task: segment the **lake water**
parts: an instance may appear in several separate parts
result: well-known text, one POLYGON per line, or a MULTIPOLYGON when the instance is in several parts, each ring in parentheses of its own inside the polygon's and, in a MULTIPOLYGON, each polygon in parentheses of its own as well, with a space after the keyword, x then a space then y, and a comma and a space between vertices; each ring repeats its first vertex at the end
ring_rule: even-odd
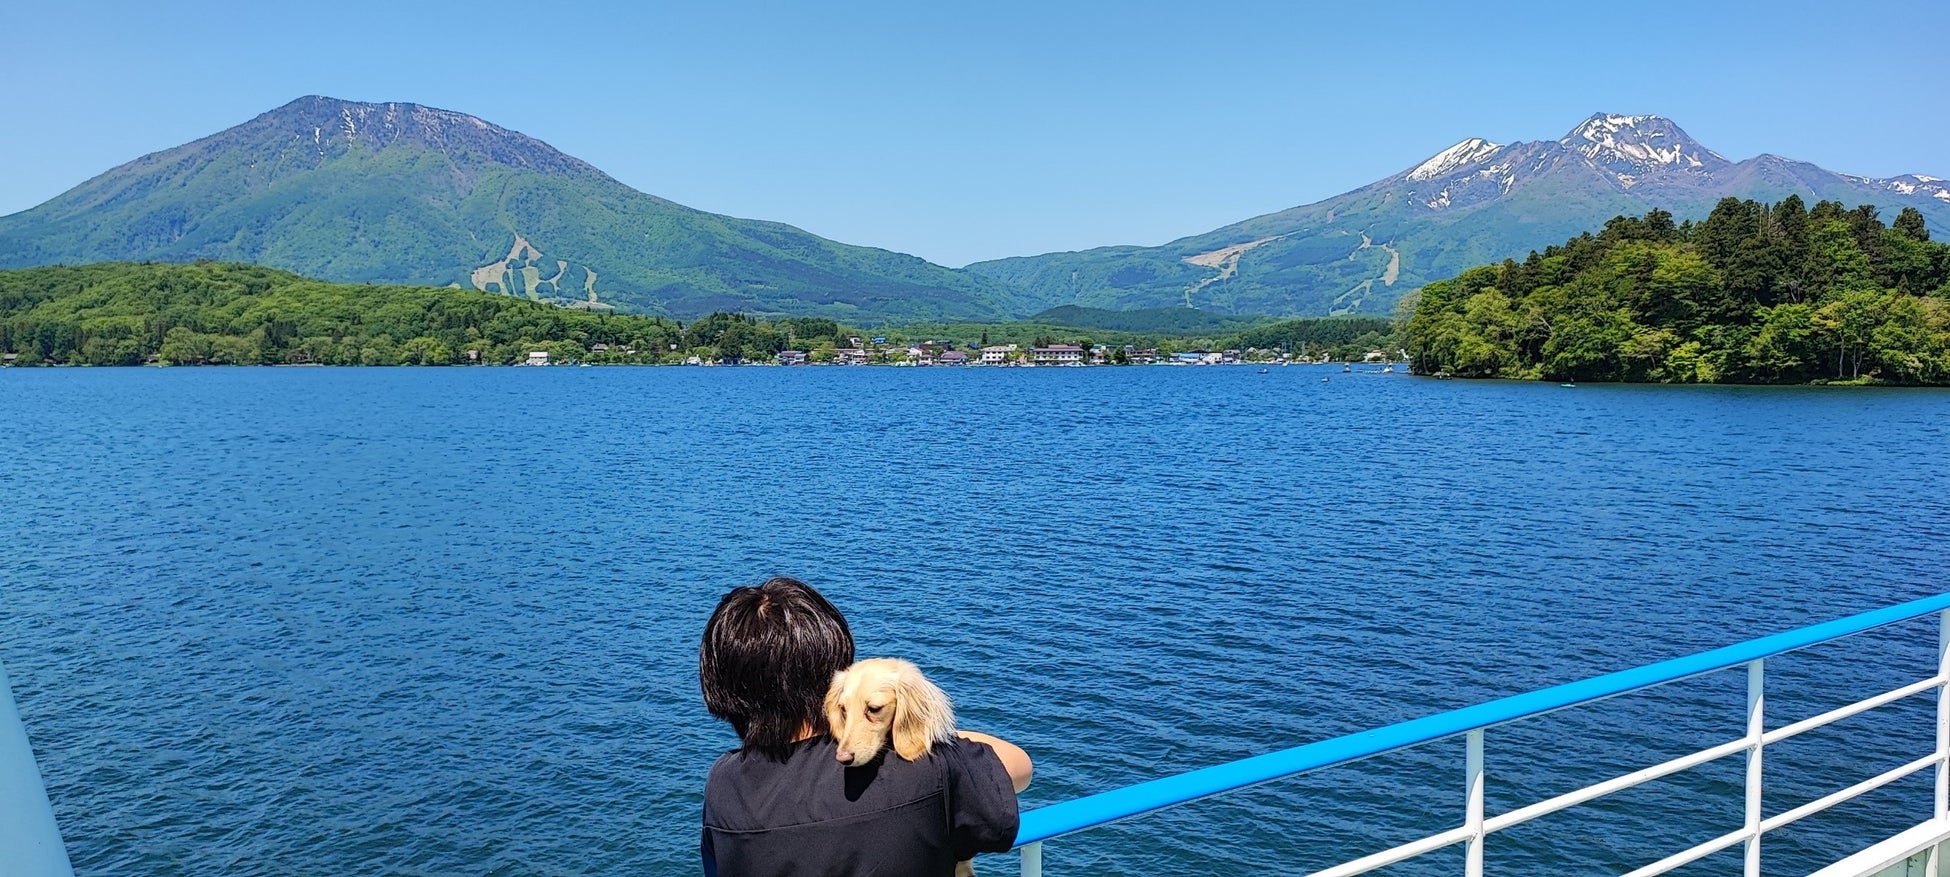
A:
MULTIPOLYGON (((863 654, 914 658, 954 695, 965 724, 1017 740, 1038 760, 1031 806, 1728 643, 1950 589, 1950 391, 1538 386, 1341 373, 1339 367, 1254 369, 306 369, 16 370, 0 372, 0 420, 10 441, 0 469, 0 645, 78 872, 85 874, 692 874, 703 772, 734 738, 699 705, 694 660, 702 623, 725 588, 784 572, 814 582, 850 617, 863 654)), ((1463 749, 1459 739, 1124 822, 1046 845, 1049 874, 1286 872, 1315 868, 1460 823, 1463 749)), ((1489 732, 1491 813, 1741 734, 1745 674, 1734 671, 1489 732)), ((1739 827, 1742 765, 1739 757, 1490 838, 1491 873, 1618 873, 1739 827)), ((1927 753, 1933 702, 1924 697, 1768 749, 1769 815, 1927 753)), ((1777 723, 1929 675, 1934 624, 1908 624, 1770 663, 1768 707, 1777 723)), ((1767 873, 1796 874, 1928 815, 1928 772, 1768 837, 1767 873)), ((1457 849, 1391 873, 1459 873, 1457 849)), ((1729 873, 1737 850, 1680 873, 1729 873)), ((1014 857, 994 857, 983 873, 1013 873, 1014 857)))

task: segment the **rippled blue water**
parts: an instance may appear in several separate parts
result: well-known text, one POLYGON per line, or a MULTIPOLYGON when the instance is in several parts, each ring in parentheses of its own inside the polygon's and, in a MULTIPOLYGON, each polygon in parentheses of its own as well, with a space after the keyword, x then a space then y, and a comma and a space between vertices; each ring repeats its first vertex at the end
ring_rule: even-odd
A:
MULTIPOLYGON (((702 773, 732 738, 697 703, 694 658, 701 624, 724 588, 785 572, 815 582, 850 616, 864 654, 915 658, 956 696, 965 724, 1016 739, 1038 759, 1034 805, 1710 647, 1948 589, 1950 392, 1624 387, 1449 382, 1301 369, 371 369, 14 370, 0 373, 0 409, 11 449, 1 466, 0 645, 78 870, 85 874, 648 874, 692 871, 702 773)), ((1049 844, 1050 874, 1291 871, 1322 866, 1459 822, 1462 744, 1455 741, 1164 812, 1049 844)), ((1733 672, 1490 732, 1491 812, 1740 734, 1744 676, 1733 672)), ((1489 865, 1506 873, 1616 873, 1738 826, 1741 764, 1735 759, 1491 838, 1489 865)), ((1769 749, 1770 814, 1927 752, 1930 703, 1922 699, 1769 749)), ((1793 718, 1928 674, 1934 627, 1914 624, 1772 663, 1769 710, 1793 718)), ((1926 814, 1928 777, 1918 777, 1769 837, 1768 873, 1797 873, 1926 814)), ((1458 853, 1401 872, 1452 873, 1458 853)), ((1725 874, 1734 852, 1690 872, 1725 874)))

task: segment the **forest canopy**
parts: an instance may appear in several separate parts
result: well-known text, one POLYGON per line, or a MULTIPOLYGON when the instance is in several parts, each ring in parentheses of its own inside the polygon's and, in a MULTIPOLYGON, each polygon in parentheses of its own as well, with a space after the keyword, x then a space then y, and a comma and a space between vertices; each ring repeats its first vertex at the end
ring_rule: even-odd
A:
POLYGON ((1811 208, 1792 195, 1775 205, 1726 198, 1701 222, 1675 224, 1667 211, 1612 219, 1598 234, 1585 234, 1519 261, 1479 267, 1424 287, 1402 334, 1416 373, 1577 381, 1776 383, 1840 382, 1910 384, 1950 384, 1950 245, 1931 241, 1921 213, 1907 207, 1887 226, 1870 204, 1850 209, 1828 200, 1811 208))
MULTIPOLYGON (((1199 315, 1176 317, 1182 334, 1068 326, 1037 322, 989 324, 931 324, 865 330, 825 318, 715 313, 685 324, 660 317, 578 309, 464 289, 330 283, 245 263, 192 263, 110 263, 0 271, 0 350, 17 365, 258 364, 421 365, 519 363, 538 350, 555 362, 655 364, 691 361, 769 361, 785 350, 804 350, 814 362, 834 362, 838 350, 873 341, 875 363, 899 361, 909 343, 970 349, 993 343, 1044 346, 1058 342, 1158 349, 1161 353, 1249 346, 1355 359, 1372 349, 1394 350, 1390 324, 1377 318, 1331 318, 1274 323, 1199 315), (1221 335, 1213 330, 1242 328, 1239 334, 1221 335)), ((1095 317, 1129 319, 1146 328, 1161 321, 1160 314, 1100 312, 1095 317)))
POLYGON ((735 314, 714 314, 685 325, 665 318, 573 309, 512 297, 452 288, 334 284, 249 264, 112 263, 0 271, 0 350, 24 364, 134 365, 153 357, 164 363, 381 365, 522 362, 532 351, 548 352, 555 361, 655 363, 690 357, 770 357, 791 345, 831 344, 846 330, 830 318, 786 318, 770 323, 735 314))

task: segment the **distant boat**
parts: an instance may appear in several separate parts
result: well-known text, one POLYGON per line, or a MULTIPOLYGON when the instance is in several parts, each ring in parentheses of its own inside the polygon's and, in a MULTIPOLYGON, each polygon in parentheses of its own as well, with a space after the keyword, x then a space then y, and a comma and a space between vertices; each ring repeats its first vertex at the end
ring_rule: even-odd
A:
POLYGON ((1322 383, 1328 383, 1331 379, 1327 377, 1323 377, 1321 380, 1322 383))
POLYGON ((1344 364, 1343 373, 1351 373, 1351 364, 1344 364))
POLYGON ((1265 368, 1259 368, 1257 374, 1268 374, 1270 369, 1265 368))
POLYGON ((1575 388, 1578 386, 1574 383, 1570 382, 1560 383, 1560 387, 1567 388, 1575 388))
POLYGON ((1383 367, 1385 368, 1381 371, 1384 373, 1393 373, 1394 371, 1392 364, 1383 367))

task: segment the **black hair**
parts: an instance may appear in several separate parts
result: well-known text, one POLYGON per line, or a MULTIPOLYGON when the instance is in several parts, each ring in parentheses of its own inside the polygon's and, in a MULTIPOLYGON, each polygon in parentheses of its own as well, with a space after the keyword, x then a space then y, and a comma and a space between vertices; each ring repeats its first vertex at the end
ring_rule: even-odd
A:
POLYGON ((789 577, 775 577, 756 587, 737 587, 723 597, 707 624, 699 653, 699 677, 704 703, 711 714, 730 723, 746 747, 783 760, 795 739, 809 726, 815 734, 828 732, 822 701, 835 673, 854 663, 854 640, 845 619, 833 605, 808 584, 789 577))

